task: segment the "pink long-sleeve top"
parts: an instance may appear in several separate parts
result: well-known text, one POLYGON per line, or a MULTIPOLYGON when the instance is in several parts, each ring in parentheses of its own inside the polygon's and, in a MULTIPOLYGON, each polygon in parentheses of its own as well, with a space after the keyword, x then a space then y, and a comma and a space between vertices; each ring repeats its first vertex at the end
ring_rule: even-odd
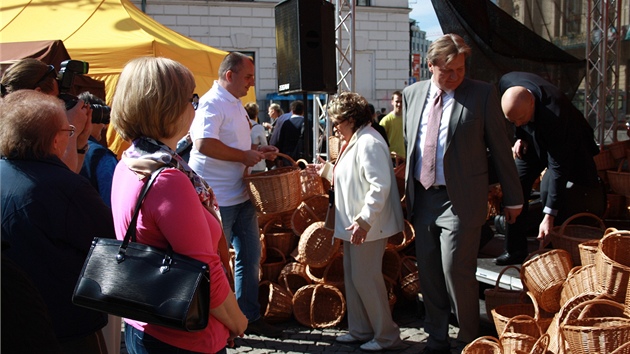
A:
MULTIPOLYGON (((220 224, 201 204, 192 183, 185 174, 176 169, 169 168, 162 171, 147 194, 140 211, 137 223, 137 242, 166 249, 169 243, 175 252, 208 263, 210 271, 210 309, 221 305, 231 290, 217 252, 218 242, 222 236, 220 224)), ((229 334, 227 327, 210 315, 209 323, 206 329, 196 332, 188 332, 126 319, 126 323, 168 344, 188 350, 205 353, 213 353, 223 349, 226 345, 229 334)), ((139 180, 135 173, 130 170, 123 161, 117 165, 114 175, 112 189, 112 211, 117 239, 122 240, 130 223, 138 196, 146 180, 139 180)))

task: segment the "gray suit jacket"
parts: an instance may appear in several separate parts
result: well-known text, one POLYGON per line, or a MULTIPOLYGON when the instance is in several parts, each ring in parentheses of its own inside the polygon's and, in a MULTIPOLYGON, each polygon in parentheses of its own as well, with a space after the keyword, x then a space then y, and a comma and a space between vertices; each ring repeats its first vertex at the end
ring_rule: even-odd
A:
MULTIPOLYGON (((503 115, 495 88, 490 84, 466 78, 455 91, 451 117, 448 129, 444 161, 444 172, 448 194, 455 213, 463 224, 470 227, 480 226, 485 222, 487 213, 488 179, 488 151, 491 153, 496 172, 503 191, 503 205, 523 205, 523 197, 517 172, 511 149, 510 137, 513 133, 509 131, 503 115)), ((407 144, 406 187, 407 218, 411 220, 413 213, 414 192, 413 173, 417 159, 415 150, 422 114, 430 87, 430 79, 411 85, 403 90, 403 100, 404 133, 407 144)))

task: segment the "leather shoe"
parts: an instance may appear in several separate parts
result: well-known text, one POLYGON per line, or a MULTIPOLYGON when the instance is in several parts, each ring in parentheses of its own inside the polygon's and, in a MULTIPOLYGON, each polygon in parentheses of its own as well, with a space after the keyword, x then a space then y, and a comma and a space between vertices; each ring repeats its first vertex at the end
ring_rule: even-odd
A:
POLYGON ((251 334, 273 338, 281 338, 283 334, 283 330, 282 329, 267 323, 261 318, 257 320, 249 323, 244 333, 252 335, 251 334))
POLYGON ((441 350, 437 349, 434 349, 429 347, 425 347, 423 351, 420 353, 425 354, 451 354, 451 351, 446 349, 441 350))
POLYGON ((497 265, 501 266, 517 264, 521 264, 525 259, 528 255, 527 253, 523 252, 516 252, 510 253, 506 251, 495 259, 494 262, 497 265))

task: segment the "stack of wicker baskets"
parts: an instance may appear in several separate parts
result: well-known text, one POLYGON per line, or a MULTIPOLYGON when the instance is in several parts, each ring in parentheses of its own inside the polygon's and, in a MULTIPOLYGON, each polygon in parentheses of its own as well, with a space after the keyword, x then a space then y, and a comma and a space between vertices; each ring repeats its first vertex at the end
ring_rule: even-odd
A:
POLYGON ((613 219, 628 219, 628 206, 630 206, 630 174, 627 167, 627 155, 630 148, 630 140, 615 142, 605 146, 603 150, 599 154, 595 156, 595 160, 599 175, 605 183, 609 190, 607 197, 608 203, 606 218, 613 219))
MULTIPOLYGON (((592 250, 581 251, 584 247, 579 247, 580 252, 588 252, 582 257, 582 265, 573 267, 569 252, 559 249, 537 252, 523 263, 520 273, 521 279, 532 303, 525 303, 528 299, 516 291, 499 291, 492 289, 486 293, 492 296, 506 298, 497 300, 508 302, 496 305, 491 311, 500 339, 494 339, 494 343, 499 343, 502 353, 616 353, 630 354, 630 309, 630 231, 607 229, 601 239, 587 242, 596 244, 595 256, 591 256, 592 250), (541 330, 537 336, 537 326, 541 330)), ((486 338, 474 344, 470 347, 482 346, 490 354, 496 345, 486 338)), ((481 352, 470 348, 463 353, 476 353, 481 352)))

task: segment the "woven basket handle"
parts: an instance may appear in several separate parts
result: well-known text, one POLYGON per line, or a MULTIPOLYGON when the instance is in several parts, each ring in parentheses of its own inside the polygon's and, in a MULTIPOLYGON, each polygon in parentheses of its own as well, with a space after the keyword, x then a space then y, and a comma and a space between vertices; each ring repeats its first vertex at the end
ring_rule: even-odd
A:
POLYGON ((539 338, 542 334, 542 331, 538 323, 538 320, 528 315, 516 315, 518 316, 511 317, 506 324, 500 336, 501 337, 507 332, 509 328, 513 321, 520 320, 527 320, 533 322, 536 327, 537 328, 539 333, 539 338))
POLYGON ((501 353, 503 352, 503 347, 500 341, 496 338, 492 336, 483 336, 477 338, 467 345, 464 349, 466 349, 461 353, 464 354, 468 352, 467 350, 470 349, 470 350, 475 349, 475 346, 479 343, 487 342, 491 342, 497 345, 500 349, 501 353))
POLYGON ((622 170, 622 168, 624 164, 627 160, 627 158, 622 158, 619 163, 617 168, 617 172, 621 172, 622 170))
POLYGON ((619 309, 622 313, 625 309, 625 305, 624 305, 612 300, 600 298, 595 298, 597 299, 588 300, 581 303, 575 306, 567 315, 564 320, 565 324, 568 318, 575 319, 583 319, 586 315, 585 310, 589 307, 596 305, 604 305, 619 309))
POLYGON ((495 290, 498 290, 501 278, 506 271, 510 269, 516 269, 519 273, 520 275, 520 268, 513 265, 509 265, 505 267, 504 267, 500 272, 495 283, 495 290))
POLYGON ((530 298, 531 299, 534 306, 535 313, 534 318, 536 321, 540 320, 540 310, 535 296, 529 291, 527 291, 527 294, 530 298))
MULTIPOLYGON (((296 162, 289 156, 285 154, 277 152, 272 152, 274 153, 265 153, 265 156, 268 156, 272 154, 286 159, 290 161, 293 167, 297 167, 299 168, 296 162)), ((246 165, 243 174, 243 176, 246 177, 250 175, 249 170, 249 169, 246 165)))
POLYGON ((582 213, 578 213, 573 215, 566 220, 565 221, 561 226, 559 230, 559 234, 564 234, 565 229, 568 224, 572 221, 578 218, 583 217, 589 217, 594 219, 598 221, 599 224, 602 231, 606 230, 606 226, 601 218, 591 213, 587 213, 586 212, 582 213))

